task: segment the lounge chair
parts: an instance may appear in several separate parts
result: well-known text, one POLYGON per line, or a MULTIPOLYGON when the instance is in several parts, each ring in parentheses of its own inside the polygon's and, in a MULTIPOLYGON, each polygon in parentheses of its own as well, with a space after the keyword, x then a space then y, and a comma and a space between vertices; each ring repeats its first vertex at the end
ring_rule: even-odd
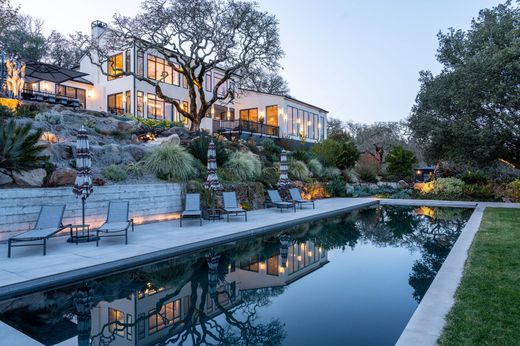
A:
POLYGON ((278 191, 276 190, 268 190, 268 196, 270 201, 266 201, 265 204, 266 208, 269 206, 274 206, 280 209, 280 212, 283 212, 283 209, 287 209, 292 208, 296 213, 296 203, 292 202, 283 201, 278 191))
POLYGON ((291 198, 291 200, 300 206, 301 209, 305 204, 312 204, 313 209, 315 209, 315 200, 306 200, 301 197, 301 193, 299 189, 295 188, 290 188, 289 191, 291 198))
POLYGON ((247 222, 247 211, 239 207, 237 201, 236 193, 234 192, 223 192, 224 211, 227 215, 227 222, 229 222, 229 218, 230 214, 233 214, 237 216, 242 213, 243 213, 245 217, 245 221, 247 222))
POLYGON ((107 218, 105 223, 96 230, 96 246, 98 246, 100 237, 106 237, 125 236, 125 244, 128 244, 128 230, 131 226, 133 233, 134 227, 133 219, 129 219, 129 201, 121 201, 115 202, 111 201, 109 204, 107 218), (124 234, 120 233, 124 232, 124 234))
POLYGON ((71 227, 71 225, 63 226, 62 221, 65 208, 65 205, 55 205, 51 206, 42 206, 40 210, 36 224, 33 229, 15 236, 8 239, 8 257, 11 257, 11 247, 34 246, 43 246, 43 255, 46 256, 46 249, 47 239, 48 239, 65 228, 71 227), (17 245, 14 243, 21 242, 33 242, 35 241, 44 241, 41 243, 23 244, 17 245))
POLYGON ((180 222, 180 227, 182 227, 182 221, 184 217, 193 218, 198 217, 200 222, 200 226, 202 226, 202 212, 200 206, 200 193, 187 193, 185 200, 185 210, 181 213, 180 222))

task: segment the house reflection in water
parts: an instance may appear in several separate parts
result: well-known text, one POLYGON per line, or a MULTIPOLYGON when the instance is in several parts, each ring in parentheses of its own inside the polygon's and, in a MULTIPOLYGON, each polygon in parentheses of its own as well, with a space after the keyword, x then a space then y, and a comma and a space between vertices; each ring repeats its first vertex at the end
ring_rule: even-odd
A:
POLYGON ((127 297, 109 302, 101 301, 91 309, 91 345, 148 345, 175 338, 178 333, 214 327, 209 325, 201 329, 201 323, 214 319, 224 313, 229 321, 231 317, 227 314, 234 314, 230 310, 241 305, 243 301, 243 292, 249 293, 268 288, 283 287, 306 275, 328 263, 327 252, 309 241, 291 243, 289 235, 282 235, 279 240, 280 244, 278 250, 269 257, 261 254, 244 259, 230 261, 226 264, 220 263, 220 254, 210 254, 206 256, 208 267, 207 281, 200 285, 188 280, 182 287, 164 288, 155 286, 152 282, 148 283, 145 289, 134 292, 127 297), (224 270, 224 275, 219 279, 217 273, 224 270), (228 268, 221 268, 224 264, 228 268))

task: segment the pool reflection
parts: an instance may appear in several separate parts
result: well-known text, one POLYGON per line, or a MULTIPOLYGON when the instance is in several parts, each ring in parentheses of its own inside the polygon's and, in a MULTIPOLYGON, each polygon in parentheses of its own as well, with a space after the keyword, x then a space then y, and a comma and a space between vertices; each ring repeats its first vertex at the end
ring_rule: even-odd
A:
POLYGON ((298 226, 285 231, 229 244, 102 278, 85 281, 75 286, 34 294, 0 303, 0 319, 46 345, 54 345, 66 340, 82 345, 134 345, 173 344, 192 345, 209 344, 282 345, 288 334, 297 332, 286 328, 286 322, 276 318, 261 318, 260 312, 270 307, 274 299, 283 298, 285 290, 294 282, 325 266, 329 262, 329 251, 350 250, 367 243, 377 247, 401 247, 420 254, 414 262, 407 282, 413 289, 413 297, 417 302, 421 300, 469 217, 469 210, 449 209, 381 207, 368 209, 298 226))

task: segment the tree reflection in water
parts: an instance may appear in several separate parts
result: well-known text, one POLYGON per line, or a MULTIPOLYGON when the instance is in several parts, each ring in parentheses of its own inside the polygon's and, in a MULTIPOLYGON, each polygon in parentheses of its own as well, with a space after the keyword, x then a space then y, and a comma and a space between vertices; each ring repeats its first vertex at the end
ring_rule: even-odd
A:
POLYGON ((362 242, 384 247, 404 247, 421 254, 409 273, 409 284, 414 288, 413 297, 419 303, 464 226, 469 214, 468 210, 424 208, 413 209, 387 206, 362 210, 319 221, 303 224, 282 232, 245 240, 101 278, 86 281, 76 286, 38 293, 0 303, 0 318, 29 335, 34 334, 45 324, 51 329, 55 327, 57 334, 66 332, 57 328, 65 320, 73 322, 79 345, 120 345, 123 339, 131 344, 228 345, 281 345, 287 334, 284 324, 278 319, 264 320, 258 311, 272 304, 273 298, 282 295, 289 281, 290 272, 294 272, 294 256, 307 256, 298 276, 317 269, 327 262, 327 251, 353 249, 362 242))

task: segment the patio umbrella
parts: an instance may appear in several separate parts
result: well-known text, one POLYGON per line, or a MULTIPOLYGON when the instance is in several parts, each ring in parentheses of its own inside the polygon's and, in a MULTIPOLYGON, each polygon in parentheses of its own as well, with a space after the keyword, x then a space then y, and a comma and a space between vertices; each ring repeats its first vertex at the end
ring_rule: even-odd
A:
POLYGON ((208 291, 211 297, 216 301, 217 296, 218 274, 218 269, 220 257, 221 255, 212 251, 206 255, 206 259, 208 267, 208 291))
POLYGON ((90 346, 91 322, 91 310, 93 306, 93 299, 91 289, 84 283, 82 287, 76 290, 72 294, 72 298, 77 318, 78 346, 90 346))
POLYGON ((280 244, 281 267, 286 269, 288 257, 288 253, 290 242, 290 235, 285 234, 281 234, 279 238, 280 244))
POLYGON ((217 171, 216 148, 215 143, 211 140, 208 147, 207 159, 207 163, 208 175, 207 180, 204 185, 205 188, 209 190, 214 191, 222 190, 222 186, 218 178, 217 171))
POLYGON ((288 169, 287 152, 284 150, 282 150, 280 160, 280 177, 277 184, 280 189, 287 189, 291 183, 288 177, 288 169))
POLYGON ((59 84, 77 78, 86 76, 89 74, 65 68, 54 65, 38 62, 32 62, 26 64, 26 69, 25 73, 26 77, 29 77, 40 80, 44 80, 52 82, 59 84))
POLYGON ((75 183, 73 188, 73 192, 77 197, 82 199, 82 223, 85 224, 85 201, 93 191, 93 188, 91 174, 91 156, 86 128, 82 127, 77 133, 76 152, 76 167, 77 173, 75 183))

